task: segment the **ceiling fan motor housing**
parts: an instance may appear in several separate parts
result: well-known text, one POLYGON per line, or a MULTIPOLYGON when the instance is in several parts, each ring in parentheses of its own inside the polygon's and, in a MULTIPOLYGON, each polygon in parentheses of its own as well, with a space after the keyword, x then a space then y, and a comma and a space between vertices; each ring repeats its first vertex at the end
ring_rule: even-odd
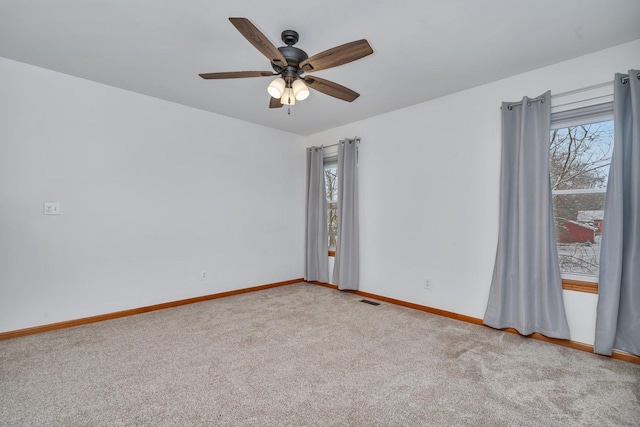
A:
POLYGON ((282 40, 286 45, 291 46, 297 43, 299 39, 299 35, 296 31, 292 30, 284 30, 281 34, 281 38, 282 40))
MULTIPOLYGON (((281 73, 284 71, 291 71, 292 68, 295 72, 294 77, 303 73, 305 71, 299 68, 299 63, 309 58, 306 52, 293 46, 293 45, 297 43, 299 39, 299 34, 293 30, 286 30, 282 32, 281 39, 287 46, 278 47, 278 49, 287 61, 288 67, 280 67, 272 62, 272 67, 277 73, 281 73)), ((283 73, 283 78, 287 77, 283 73)))

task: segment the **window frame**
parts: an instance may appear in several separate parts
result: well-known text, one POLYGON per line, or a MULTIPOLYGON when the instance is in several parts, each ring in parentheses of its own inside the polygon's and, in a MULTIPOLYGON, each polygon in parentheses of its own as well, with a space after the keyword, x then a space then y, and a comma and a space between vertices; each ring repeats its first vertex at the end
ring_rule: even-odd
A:
MULTIPOLYGON (((568 109, 551 114, 551 130, 564 128, 613 120, 613 102, 609 101, 598 104, 572 109, 568 109)), ((566 290, 598 294, 598 277, 572 274, 568 273, 561 273, 563 289, 566 290)), ((552 195, 569 194, 585 194, 606 193, 606 188, 602 189, 564 190, 558 190, 552 191, 552 195)))
MULTIPOLYGON (((337 146, 334 154, 332 150, 325 148, 323 163, 323 171, 329 168, 336 168, 336 176, 337 174, 337 167, 338 163, 337 154, 337 146)), ((335 257, 335 247, 331 247, 327 241, 328 257, 335 257)), ((327 212, 330 204, 335 204, 337 209, 337 194, 335 201, 327 199, 327 212)))

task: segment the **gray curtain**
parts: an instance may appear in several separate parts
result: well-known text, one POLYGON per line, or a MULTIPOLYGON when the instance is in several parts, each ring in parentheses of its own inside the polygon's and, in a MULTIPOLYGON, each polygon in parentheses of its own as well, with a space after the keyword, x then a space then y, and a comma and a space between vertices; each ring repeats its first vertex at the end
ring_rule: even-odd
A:
POLYGON ((640 355, 640 79, 640 70, 630 70, 628 75, 616 74, 614 84, 614 147, 607 188, 603 234, 602 233, 599 281, 599 291, 594 352, 605 355, 611 355, 613 348, 640 355))
POLYGON ((569 339, 569 331, 564 308, 553 218, 549 169, 550 122, 550 91, 532 100, 526 97, 520 102, 502 104, 502 152, 500 186, 499 231, 497 252, 488 304, 483 321, 486 325, 500 329, 510 327, 525 335, 537 332, 550 337, 569 339))
POLYGON ((329 282, 328 253, 327 208, 323 161, 324 147, 309 147, 307 153, 306 223, 305 277, 305 280, 312 281, 329 282))
POLYGON ((359 231, 358 182, 358 148, 359 138, 341 140, 338 147, 338 229, 333 278, 332 283, 336 283, 341 290, 357 290, 359 283, 359 231))

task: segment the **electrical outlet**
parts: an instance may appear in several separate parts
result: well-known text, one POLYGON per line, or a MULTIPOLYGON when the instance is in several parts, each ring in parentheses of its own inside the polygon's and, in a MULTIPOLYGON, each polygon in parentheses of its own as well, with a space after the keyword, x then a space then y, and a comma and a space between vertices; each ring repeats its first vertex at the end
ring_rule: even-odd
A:
POLYGON ((206 271, 202 271, 201 278, 201 280, 207 280, 207 273, 206 271))
POLYGON ((424 289, 426 290, 430 290, 431 288, 431 284, 430 280, 426 279, 424 281, 424 289))

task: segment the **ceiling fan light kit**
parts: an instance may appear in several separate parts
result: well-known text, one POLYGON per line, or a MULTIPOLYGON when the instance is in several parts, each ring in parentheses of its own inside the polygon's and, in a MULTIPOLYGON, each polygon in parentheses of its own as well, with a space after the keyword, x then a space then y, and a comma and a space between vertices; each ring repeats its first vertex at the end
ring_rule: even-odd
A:
POLYGON ((274 98, 281 98, 282 95, 284 91, 286 84, 285 80, 283 78, 279 77, 278 77, 270 83, 267 89, 268 93, 274 98))
POLYGON ((292 88, 295 98, 300 101, 305 100, 310 94, 310 92, 308 88, 302 80, 295 80, 292 84, 292 88))
POLYGON ((296 104, 295 103, 296 99, 292 89, 290 88, 285 88, 281 98, 280 99, 280 103, 283 105, 287 105, 291 106, 296 104))
POLYGON ((302 49, 292 46, 298 42, 299 34, 292 30, 282 31, 281 38, 286 45, 278 48, 246 18, 233 18, 228 19, 244 37, 269 60, 274 71, 249 71, 210 73, 200 74, 203 79, 223 79, 252 77, 279 76, 268 85, 267 90, 270 96, 269 108, 279 108, 285 105, 295 105, 296 100, 301 101, 306 99, 310 94, 309 88, 344 101, 351 102, 358 98, 359 94, 345 87, 333 82, 313 76, 302 76, 307 72, 323 70, 345 64, 362 58, 374 52, 366 40, 362 39, 332 48, 310 57, 302 49))

